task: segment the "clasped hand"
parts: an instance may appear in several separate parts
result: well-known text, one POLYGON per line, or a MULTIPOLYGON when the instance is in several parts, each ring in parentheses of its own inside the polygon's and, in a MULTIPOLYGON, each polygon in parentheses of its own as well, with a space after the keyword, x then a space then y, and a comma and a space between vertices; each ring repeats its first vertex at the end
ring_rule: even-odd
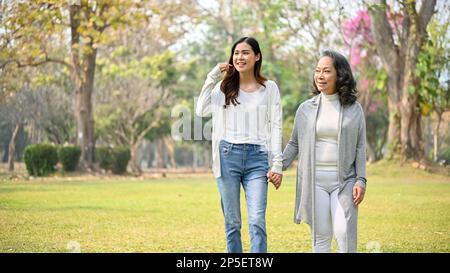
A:
POLYGON ((275 187, 277 190, 280 187, 282 180, 283 175, 281 174, 276 173, 271 171, 270 170, 267 174, 268 181, 272 183, 275 187))

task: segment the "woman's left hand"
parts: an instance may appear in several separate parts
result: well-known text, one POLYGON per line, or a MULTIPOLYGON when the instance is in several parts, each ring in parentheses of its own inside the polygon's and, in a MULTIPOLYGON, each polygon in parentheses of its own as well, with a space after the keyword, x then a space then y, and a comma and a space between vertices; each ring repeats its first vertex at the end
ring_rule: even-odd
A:
POLYGON ((273 183, 277 191, 280 186, 282 181, 282 179, 283 175, 270 171, 267 173, 267 177, 270 182, 273 183))
POLYGON ((363 201, 365 193, 365 189, 359 186, 354 186, 353 189, 353 200, 356 206, 357 206, 363 201))

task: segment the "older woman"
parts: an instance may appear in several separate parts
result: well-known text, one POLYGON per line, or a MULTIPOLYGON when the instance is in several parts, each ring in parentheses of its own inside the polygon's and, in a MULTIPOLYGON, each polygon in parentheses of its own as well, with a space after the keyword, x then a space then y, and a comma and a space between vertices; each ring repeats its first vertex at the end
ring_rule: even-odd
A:
POLYGON ((356 100, 356 84, 349 64, 345 57, 335 51, 326 51, 321 55, 315 70, 313 83, 315 96, 301 104, 296 113, 292 135, 283 153, 283 169, 287 168, 298 155, 299 161, 297 171, 297 184, 294 221, 299 224, 302 220, 311 226, 314 252, 330 252, 332 238, 335 234, 338 252, 356 252, 357 246, 357 220, 358 206, 363 200, 366 186, 365 169, 366 160, 365 147, 366 134, 364 113, 361 106, 356 100))

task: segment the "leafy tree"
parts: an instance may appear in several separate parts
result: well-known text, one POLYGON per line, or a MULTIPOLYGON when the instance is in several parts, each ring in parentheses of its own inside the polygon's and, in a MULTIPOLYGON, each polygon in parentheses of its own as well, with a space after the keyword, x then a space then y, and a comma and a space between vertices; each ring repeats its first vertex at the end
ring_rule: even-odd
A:
POLYGON ((367 130, 372 133, 367 134, 367 147, 368 161, 373 162, 383 157, 383 151, 387 137, 388 113, 384 110, 387 106, 385 92, 386 94, 386 73, 381 64, 381 60, 377 54, 372 32, 371 19, 367 10, 359 10, 354 18, 351 18, 342 22, 342 31, 344 40, 348 48, 350 65, 357 80, 358 98, 365 112, 367 130))
POLYGON ((419 159, 423 157, 423 149, 421 143, 421 132, 420 113, 417 109, 419 105, 419 94, 416 88, 420 81, 415 72, 419 53, 422 49, 427 37, 426 28, 434 13, 436 0, 422 1, 418 10, 416 1, 400 1, 400 12, 394 12, 392 7, 387 4, 385 0, 372 1, 369 9, 372 19, 372 27, 377 51, 388 76, 387 85, 388 94, 389 120, 388 143, 396 153, 400 154, 404 158, 415 158, 419 159))
POLYGON ((4 7, 6 11, 4 21, 4 31, 1 36, 6 41, 4 47, 6 53, 0 66, 4 70, 9 64, 19 68, 27 66, 37 66, 51 62, 61 64, 69 71, 75 95, 75 115, 77 127, 77 140, 82 149, 82 163, 88 167, 92 164, 94 156, 94 127, 92 99, 97 52, 99 47, 110 42, 113 37, 108 33, 108 29, 121 27, 144 18, 144 14, 140 9, 142 5, 131 1, 86 1, 48 1, 41 0, 29 2, 7 2, 4 7), (65 41, 69 41, 69 47, 65 47, 65 41))
POLYGON ((169 118, 169 111, 163 108, 170 106, 179 92, 177 84, 179 78, 176 52, 170 49, 187 31, 182 27, 175 28, 181 24, 174 22, 183 14, 191 12, 189 9, 170 11, 174 6, 166 6, 160 8, 166 12, 158 21, 151 24, 142 24, 130 29, 126 33, 120 30, 115 33, 122 44, 113 44, 106 49, 104 54, 98 61, 98 68, 100 72, 97 76, 98 83, 96 86, 99 92, 96 98, 96 106, 95 119, 97 123, 96 135, 104 142, 108 144, 123 145, 130 147, 131 153, 130 167, 135 174, 141 174, 139 149, 144 139, 162 139, 170 133, 169 118))
POLYGON ((439 25, 437 18, 433 18, 428 26, 428 31, 429 35, 423 49, 419 54, 416 69, 416 74, 421 80, 418 89, 420 106, 422 115, 428 115, 433 112, 437 115, 437 121, 434 132, 433 160, 437 162, 440 148, 440 126, 442 122, 442 117, 445 111, 450 110, 450 86, 449 82, 450 60, 450 41, 447 35, 449 27, 449 21, 439 25))

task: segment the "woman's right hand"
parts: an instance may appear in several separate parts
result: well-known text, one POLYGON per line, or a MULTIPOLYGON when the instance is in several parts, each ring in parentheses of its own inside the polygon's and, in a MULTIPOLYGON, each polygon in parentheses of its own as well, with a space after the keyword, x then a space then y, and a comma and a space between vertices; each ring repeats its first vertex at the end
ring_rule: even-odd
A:
POLYGON ((270 170, 267 174, 267 179, 268 177, 269 182, 273 183, 277 191, 280 186, 282 181, 282 179, 283 175, 281 174, 276 173, 271 171, 270 170))
POLYGON ((227 63, 220 63, 218 64, 221 72, 228 72, 233 66, 231 64, 227 63))

